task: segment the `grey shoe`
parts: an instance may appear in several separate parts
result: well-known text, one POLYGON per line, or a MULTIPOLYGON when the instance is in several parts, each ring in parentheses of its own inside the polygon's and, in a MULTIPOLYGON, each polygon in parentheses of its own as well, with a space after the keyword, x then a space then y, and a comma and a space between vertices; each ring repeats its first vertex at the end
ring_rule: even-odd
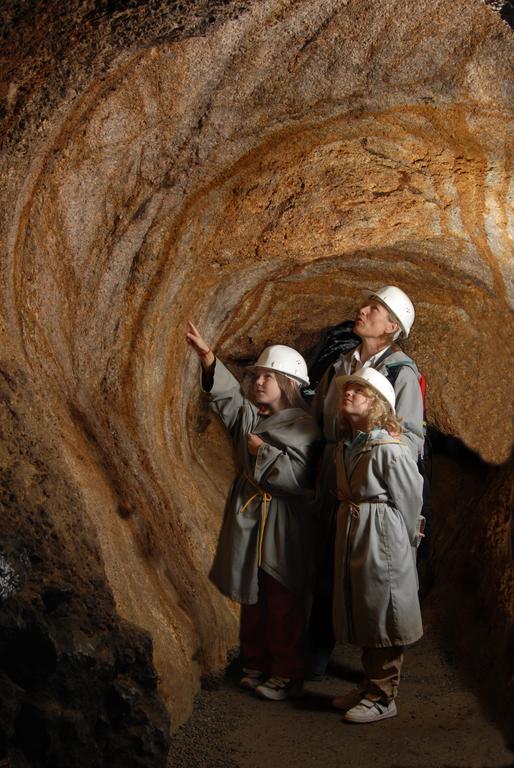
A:
POLYGON ((264 679, 264 673, 259 670, 248 668, 243 668, 243 676, 239 682, 239 686, 247 690, 255 690, 264 679))
POLYGON ((295 683, 293 680, 279 676, 273 676, 255 688, 255 692, 261 697, 269 700, 273 700, 277 701, 286 699, 295 683))
POLYGON ((363 697, 360 703, 348 710, 343 716, 344 721, 355 723, 369 723, 393 717, 397 715, 397 709, 394 699, 388 702, 380 701, 373 702, 363 697))

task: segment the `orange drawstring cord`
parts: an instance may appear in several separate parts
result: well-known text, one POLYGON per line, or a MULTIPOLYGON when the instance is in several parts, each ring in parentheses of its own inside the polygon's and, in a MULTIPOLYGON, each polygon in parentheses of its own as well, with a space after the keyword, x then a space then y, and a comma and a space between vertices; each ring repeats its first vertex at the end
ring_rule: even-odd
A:
POLYGON ((262 562, 262 549, 265 529, 268 513, 268 503, 272 501, 272 495, 268 492, 261 489, 245 472, 244 478, 257 489, 256 493, 252 495, 240 509, 238 514, 242 514, 246 509, 257 497, 261 497, 261 512, 259 528, 258 547, 258 566, 260 566, 262 562))

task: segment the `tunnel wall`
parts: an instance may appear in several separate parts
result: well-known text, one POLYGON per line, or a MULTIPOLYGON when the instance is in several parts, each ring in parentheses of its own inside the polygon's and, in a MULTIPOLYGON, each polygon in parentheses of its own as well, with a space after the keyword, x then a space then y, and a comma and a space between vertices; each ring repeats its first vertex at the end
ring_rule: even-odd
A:
POLYGON ((435 571, 435 586, 431 598, 438 607, 441 623, 440 630, 446 652, 454 660, 467 679, 481 694, 481 701, 488 714, 500 722, 510 747, 514 748, 514 687, 512 683, 514 668, 514 598, 512 586, 514 581, 513 458, 500 466, 489 465, 455 439, 438 435, 434 440, 433 450, 432 495, 434 527, 431 564, 435 571))
MULTIPOLYGON (((185 320, 193 318, 222 357, 237 366, 273 340, 308 349, 324 327, 351 316, 362 287, 399 283, 413 299, 418 313, 415 331, 406 348, 429 378, 428 419, 440 432, 457 437, 490 464, 506 462, 511 451, 512 220, 512 32, 496 13, 476 0, 372 3, 355 0, 248 3, 155 4, 98 8, 75 3, 59 22, 43 13, 24 28, 22 18, 12 20, 20 78, 7 71, 2 204, 2 330, 7 358, 31 381, 26 417, 37 423, 42 406, 50 418, 46 431, 65 475, 81 502, 72 506, 57 483, 48 489, 48 502, 62 542, 78 542, 59 522, 72 514, 80 525, 78 539, 91 549, 114 615, 150 633, 161 695, 176 725, 189 715, 200 675, 220 665, 237 638, 237 609, 222 599, 206 578, 221 520, 224 498, 234 469, 225 437, 197 393, 197 367, 184 345, 185 320), (51 41, 58 23, 69 35, 53 65, 51 41), (39 69, 30 69, 21 43, 42 47, 39 69)), ((26 495, 40 494, 39 474, 26 479, 26 495)), ((512 604, 505 600, 499 610, 504 622, 512 622, 512 604)), ((75 548, 69 557, 80 574, 83 558, 75 548)), ((512 596, 512 571, 504 589, 512 596)))

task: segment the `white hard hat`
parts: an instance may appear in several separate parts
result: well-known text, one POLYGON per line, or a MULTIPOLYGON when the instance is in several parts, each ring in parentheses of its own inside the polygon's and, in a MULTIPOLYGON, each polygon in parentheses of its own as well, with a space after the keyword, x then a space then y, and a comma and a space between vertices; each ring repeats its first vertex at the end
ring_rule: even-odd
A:
POLYGON ((353 374, 337 377, 336 382, 338 388, 342 393, 346 385, 350 382, 360 383, 371 388, 389 404, 394 414, 395 412, 395 392, 393 387, 387 378, 377 370, 371 367, 362 368, 353 374))
POLYGON ((272 345, 263 350, 255 364, 249 369, 262 368, 283 374, 297 382, 303 385, 308 385, 309 381, 307 365, 303 357, 293 348, 283 345, 272 345))
MULTIPOLYGON (((415 316, 415 312, 413 304, 408 296, 400 289, 394 286, 385 286, 376 291, 368 290, 363 291, 365 298, 374 297, 388 309, 400 326, 402 337, 407 338, 414 322, 415 316)), ((395 338, 401 334, 398 332, 395 336, 395 338)))

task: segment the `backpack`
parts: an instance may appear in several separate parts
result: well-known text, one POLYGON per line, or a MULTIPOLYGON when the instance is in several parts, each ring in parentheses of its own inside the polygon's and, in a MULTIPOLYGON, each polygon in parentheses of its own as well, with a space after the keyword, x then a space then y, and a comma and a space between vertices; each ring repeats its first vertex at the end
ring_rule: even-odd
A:
POLYGON ((320 340, 316 346, 304 354, 308 367, 310 385, 302 389, 302 394, 307 400, 311 401, 325 371, 335 363, 341 354, 345 354, 358 346, 362 340, 353 332, 354 320, 347 320, 337 325, 326 328, 322 333, 320 340))

